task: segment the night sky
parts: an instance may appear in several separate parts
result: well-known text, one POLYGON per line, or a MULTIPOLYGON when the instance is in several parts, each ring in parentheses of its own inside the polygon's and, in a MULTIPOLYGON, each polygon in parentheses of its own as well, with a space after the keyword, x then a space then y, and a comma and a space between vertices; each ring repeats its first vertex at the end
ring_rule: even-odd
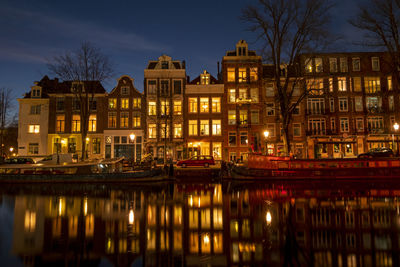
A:
MULTIPOLYGON (((241 9, 254 0, 231 0, 175 1, 155 0, 141 1, 137 0, 93 1, 86 0, 52 1, 37 0, 33 1, 0 0, 0 86, 12 89, 16 99, 29 90, 34 81, 40 80, 44 75, 50 75, 46 64, 54 55, 58 55, 66 51, 76 49, 84 41, 89 41, 101 49, 104 54, 108 55, 114 64, 115 77, 103 85, 109 93, 116 84, 116 79, 125 73, 135 79, 135 87, 143 91, 143 72, 149 60, 157 60, 160 55, 166 54, 177 60, 186 60, 187 74, 193 79, 205 69, 215 76, 217 72, 217 61, 221 61, 227 50, 233 50, 238 40, 245 39, 252 50, 258 50, 260 44, 256 43, 256 35, 246 30, 247 25, 239 20, 241 9)), ((357 6, 362 0, 336 0, 336 7, 330 11, 333 18, 331 29, 334 33, 343 35, 344 39, 334 49, 338 51, 349 51, 364 50, 364 47, 357 47, 351 44, 362 36, 346 22, 357 10, 357 6)))

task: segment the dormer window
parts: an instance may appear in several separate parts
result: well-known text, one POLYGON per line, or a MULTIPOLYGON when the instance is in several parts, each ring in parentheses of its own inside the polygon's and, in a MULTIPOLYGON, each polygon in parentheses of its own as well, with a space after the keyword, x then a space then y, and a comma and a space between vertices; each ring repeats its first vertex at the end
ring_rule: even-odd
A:
POLYGON ((32 98, 40 98, 41 96, 41 88, 32 88, 31 95, 32 98))
POLYGON ((248 54, 248 47, 247 43, 243 40, 242 40, 237 43, 236 48, 237 56, 247 56, 248 54))
POLYGON ((168 69, 168 61, 162 61, 161 64, 161 68, 164 69, 168 69))
POLYGON ((83 82, 72 82, 71 92, 72 91, 74 93, 84 93, 85 91, 84 85, 83 82))
POLYGON ((200 84, 205 85, 211 84, 210 83, 210 74, 205 71, 204 70, 203 74, 200 75, 200 84))

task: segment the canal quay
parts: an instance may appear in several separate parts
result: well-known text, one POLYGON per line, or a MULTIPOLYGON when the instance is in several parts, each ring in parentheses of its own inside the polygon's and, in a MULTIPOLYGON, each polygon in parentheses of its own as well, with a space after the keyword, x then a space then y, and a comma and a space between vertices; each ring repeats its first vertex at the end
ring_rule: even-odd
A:
POLYGON ((379 180, 362 183, 348 180, 336 181, 277 181, 273 182, 251 181, 242 182, 230 181, 219 183, 192 183, 188 178, 188 182, 155 182, 123 184, 78 183, 68 184, 3 184, 0 190, 0 210, 2 250, 0 257, 3 266, 208 266, 283 266, 287 264, 294 266, 347 266, 387 266, 399 266, 400 206, 400 185, 392 180, 383 182, 379 180))

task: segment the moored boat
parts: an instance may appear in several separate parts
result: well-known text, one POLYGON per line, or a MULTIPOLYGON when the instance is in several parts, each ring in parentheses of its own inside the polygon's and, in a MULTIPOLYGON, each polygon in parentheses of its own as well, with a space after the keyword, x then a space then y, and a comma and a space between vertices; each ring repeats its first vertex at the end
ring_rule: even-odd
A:
POLYGON ((344 179, 393 178, 400 178, 400 158, 394 158, 358 159, 359 158, 349 159, 292 159, 288 157, 274 157, 262 155, 249 155, 247 166, 235 166, 230 169, 230 178, 237 179, 333 179, 344 179))

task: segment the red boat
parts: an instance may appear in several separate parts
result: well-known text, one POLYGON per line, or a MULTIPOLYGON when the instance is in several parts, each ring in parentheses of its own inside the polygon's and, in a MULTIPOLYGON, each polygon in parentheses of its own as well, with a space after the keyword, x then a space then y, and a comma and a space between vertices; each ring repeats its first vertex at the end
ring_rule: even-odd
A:
POLYGON ((230 174, 231 178, 238 179, 333 179, 355 179, 400 178, 400 158, 387 158, 365 159, 360 158, 342 159, 292 159, 289 157, 274 157, 262 155, 249 155, 247 166, 236 166, 231 168, 230 174))

